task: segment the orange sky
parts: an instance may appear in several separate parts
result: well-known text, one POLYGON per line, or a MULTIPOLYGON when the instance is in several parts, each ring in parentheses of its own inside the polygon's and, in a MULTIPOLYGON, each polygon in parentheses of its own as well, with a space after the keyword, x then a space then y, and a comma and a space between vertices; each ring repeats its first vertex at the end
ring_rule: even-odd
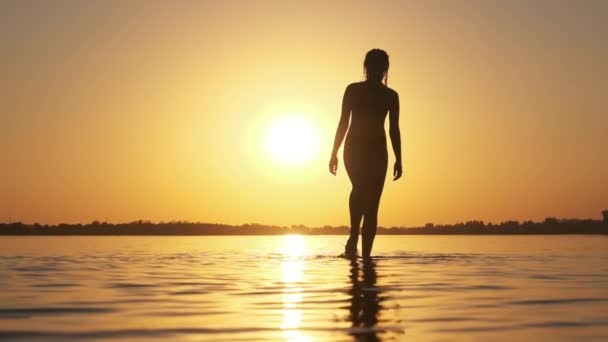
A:
POLYGON ((348 222, 347 198, 350 187, 342 163, 335 178, 326 169, 345 85, 362 79, 362 57, 370 48, 384 48, 390 55, 389 85, 400 93, 405 179, 395 183, 388 179, 381 204, 379 224, 383 226, 457 222, 470 219, 490 221, 540 219, 547 217, 597 217, 608 205, 608 119, 606 90, 608 86, 608 1, 419 1, 227 1, 89 1, 10 1, 0 4, 0 116, 0 223, 8 220, 41 223, 150 220, 184 220, 238 224, 253 222, 272 224, 340 225, 348 222), (295 113, 315 126, 320 135, 320 151, 306 164, 288 167, 270 159, 264 147, 265 133, 276 118, 295 113))

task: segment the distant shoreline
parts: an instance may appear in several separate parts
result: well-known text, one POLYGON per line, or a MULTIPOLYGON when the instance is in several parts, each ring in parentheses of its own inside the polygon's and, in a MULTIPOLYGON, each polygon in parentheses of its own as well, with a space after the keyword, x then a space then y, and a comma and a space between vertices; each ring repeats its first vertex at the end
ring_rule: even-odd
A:
MULTIPOLYGON (((237 226, 211 223, 198 223, 178 221, 154 223, 147 221, 139 221, 115 224, 95 221, 88 224, 66 224, 50 225, 15 223, 0 223, 0 236, 215 236, 278 235, 296 234, 307 235, 347 235, 350 227, 340 226, 307 227, 302 225, 282 226, 276 226, 257 224, 246 224, 237 226)), ((508 221, 496 224, 479 221, 471 221, 448 225, 436 225, 429 223, 422 227, 378 227, 377 235, 566 235, 570 234, 601 235, 608 235, 608 218, 604 216, 604 220, 582 219, 566 219, 548 218, 541 222, 525 221, 526 222, 508 221)))

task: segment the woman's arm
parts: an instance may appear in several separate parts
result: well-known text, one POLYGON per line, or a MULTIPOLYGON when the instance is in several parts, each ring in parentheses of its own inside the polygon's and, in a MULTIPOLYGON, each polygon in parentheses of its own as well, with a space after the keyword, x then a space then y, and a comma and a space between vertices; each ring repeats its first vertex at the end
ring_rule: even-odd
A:
POLYGON ((337 155, 345 136, 348 129, 351 111, 352 108, 350 99, 351 95, 351 86, 349 85, 346 89, 343 97, 341 113, 339 123, 336 131, 333 148, 330 159, 329 165, 329 169, 331 173, 335 175, 337 171, 338 161, 337 155))
POLYGON ((395 92, 395 97, 391 106, 389 109, 389 133, 396 161, 394 166, 394 170, 393 174, 394 180, 401 178, 402 174, 402 167, 401 144, 401 139, 399 125, 399 98, 397 93, 395 92))

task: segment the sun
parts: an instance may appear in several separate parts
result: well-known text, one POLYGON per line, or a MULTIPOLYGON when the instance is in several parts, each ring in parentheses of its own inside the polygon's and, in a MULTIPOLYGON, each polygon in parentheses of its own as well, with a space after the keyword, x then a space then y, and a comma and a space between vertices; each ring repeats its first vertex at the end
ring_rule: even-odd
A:
POLYGON ((283 165, 290 166, 295 166, 304 164, 311 161, 318 154, 320 140, 317 129, 311 121, 301 116, 293 115, 285 115, 273 121, 266 131, 265 140, 265 147, 268 154, 273 160, 283 165))

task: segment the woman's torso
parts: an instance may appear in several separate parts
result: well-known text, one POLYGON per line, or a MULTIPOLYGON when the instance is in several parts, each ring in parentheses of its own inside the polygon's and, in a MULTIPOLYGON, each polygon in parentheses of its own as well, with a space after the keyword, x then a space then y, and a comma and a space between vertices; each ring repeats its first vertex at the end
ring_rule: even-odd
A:
POLYGON ((348 102, 351 108, 351 118, 345 144, 351 148, 357 145, 369 148, 374 147, 386 149, 386 140, 384 126, 387 114, 396 93, 391 89, 381 84, 373 84, 364 80, 364 82, 354 83, 349 86, 348 102))

